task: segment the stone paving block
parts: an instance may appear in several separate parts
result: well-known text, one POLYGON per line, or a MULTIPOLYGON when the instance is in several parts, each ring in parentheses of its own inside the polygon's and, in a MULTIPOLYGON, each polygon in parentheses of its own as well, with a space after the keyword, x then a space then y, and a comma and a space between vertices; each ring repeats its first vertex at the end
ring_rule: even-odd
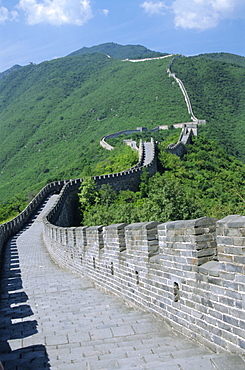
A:
POLYGON ((137 356, 133 358, 118 359, 118 365, 125 369, 132 368, 140 369, 144 368, 145 363, 144 359, 139 356, 137 356))
POLYGON ((156 333, 161 333, 163 331, 161 327, 158 327, 154 325, 150 322, 145 322, 141 323, 142 322, 138 323, 132 324, 133 329, 137 335, 138 334, 148 333, 150 332, 151 334, 156 333))
MULTIPOLYGON (((176 364, 178 364, 180 369, 183 370, 189 370, 193 369, 197 370, 201 369, 206 370, 213 370, 217 369, 211 362, 210 358, 204 358, 206 359, 195 357, 197 358, 184 359, 180 360, 176 360, 176 364)), ((219 370, 223 370, 222 368, 218 368, 219 370)))
POLYGON ((211 359, 211 361, 216 367, 216 368, 224 370, 244 370, 245 368, 245 361, 240 356, 236 355, 222 355, 218 357, 216 357, 211 359))
MULTIPOLYGON (((182 368, 177 364, 171 361, 166 362, 164 363, 160 361, 156 361, 154 362, 149 363, 151 364, 146 364, 144 367, 145 370, 182 370, 182 368)), ((195 369, 191 367, 189 370, 195 370, 195 369)))
MULTIPOLYGON (((132 350, 126 351, 126 357, 128 358, 132 358, 140 356, 138 357, 143 358, 144 358, 149 355, 149 356, 154 355, 151 350, 152 349, 141 349, 139 350, 132 350)), ((154 356, 160 358, 158 357, 160 356, 156 355, 154 356)))
POLYGON ((161 357, 157 354, 147 354, 143 356, 146 363, 152 363, 157 362, 162 363, 166 362, 173 361, 173 359, 172 355, 168 353, 169 354, 162 355, 161 357))
POLYGON ((14 340, 9 340, 8 342, 12 351, 17 350, 15 349, 21 348, 23 344, 22 339, 16 339, 14 340))
POLYGON ((19 348, 22 348, 33 345, 37 344, 44 343, 44 335, 42 333, 38 333, 35 337, 35 335, 27 337, 22 339, 22 347, 19 348))
POLYGON ((72 364, 75 363, 79 364, 80 363, 84 362, 84 357, 82 352, 81 351, 79 352, 75 351, 77 352, 74 352, 67 354, 60 353, 58 356, 58 362, 60 362, 64 361, 72 364))
POLYGON ((131 325, 122 325, 124 326, 116 327, 112 327, 111 330, 113 334, 114 337, 123 337, 133 335, 135 334, 133 329, 131 325))
MULTIPOLYGON (((121 367, 120 367, 117 359, 103 360, 93 360, 91 359, 86 361, 86 366, 88 366, 84 369, 89 370, 112 370, 121 369, 121 367)), ((124 369, 126 370, 126 368, 124 369)))
POLYGON ((100 343, 107 344, 109 346, 117 346, 118 342, 119 342, 119 338, 117 337, 113 337, 109 338, 103 338, 91 340, 92 341, 85 343, 87 342, 82 343, 82 346, 87 345, 87 344, 92 346, 96 346, 98 344, 102 344, 100 343))
POLYGON ((91 340, 105 339, 112 338, 112 333, 110 329, 109 328, 101 329, 93 328, 95 329, 90 330, 89 333, 91 340))
POLYGON ((154 347, 153 346, 151 347, 152 351, 154 354, 158 354, 161 358, 162 354, 164 356, 167 354, 165 353, 170 353, 170 354, 178 350, 177 349, 177 348, 169 344, 167 344, 163 345, 154 347))
POLYGON ((205 347, 199 347, 195 348, 192 348, 184 350, 177 350, 173 352, 172 353, 173 358, 177 359, 184 358, 190 358, 198 356, 200 356, 200 357, 207 354, 207 351, 205 347))
POLYGON ((70 365, 63 363, 65 364, 60 364, 55 368, 58 370, 67 370, 68 366, 72 368, 72 370, 89 370, 89 368, 88 368, 86 363, 82 362, 84 363, 74 364, 68 364, 70 365))
POLYGON ((103 353, 98 356, 98 359, 101 361, 106 361, 117 360, 121 358, 123 359, 124 358, 128 358, 125 352, 121 351, 115 351, 117 352, 112 351, 109 353, 103 353))
POLYGON ((48 335, 50 336, 45 336, 45 343, 47 346, 52 345, 65 344, 69 343, 67 335, 54 335, 52 336, 48 335))
POLYGON ((90 347, 86 348, 88 349, 81 348, 83 355, 84 358, 92 357, 96 357, 98 359, 99 354, 100 356, 101 351, 98 350, 90 347))
MULTIPOLYGON (((72 349, 77 348, 82 348, 81 345, 81 343, 75 343, 77 344, 71 343, 66 344, 56 345, 55 348, 59 351, 63 353, 71 353, 72 349)), ((48 346, 48 351, 49 349, 50 348, 54 348, 54 346, 48 346)))
POLYGON ((111 322, 111 323, 104 324, 104 320, 103 323, 100 325, 95 326, 99 329, 111 328, 115 328, 118 327, 118 322, 116 323, 111 322))
POLYGON ((91 339, 89 333, 85 332, 77 332, 67 331, 68 333, 68 342, 71 343, 83 343, 85 341, 90 341, 91 339))
POLYGON ((118 341, 117 345, 119 346, 117 347, 128 348, 135 348, 133 349, 141 348, 142 345, 142 347, 145 345, 143 345, 141 340, 139 339, 135 340, 133 335, 133 338, 132 336, 130 341, 127 337, 127 340, 125 341, 118 341))

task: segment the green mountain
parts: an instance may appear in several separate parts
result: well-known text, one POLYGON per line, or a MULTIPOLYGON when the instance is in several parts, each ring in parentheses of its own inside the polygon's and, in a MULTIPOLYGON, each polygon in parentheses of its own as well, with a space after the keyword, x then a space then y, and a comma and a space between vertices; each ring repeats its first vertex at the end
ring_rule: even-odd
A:
POLYGON ((228 153, 234 155, 245 163, 245 147, 244 143, 245 131, 245 68, 237 63, 229 63, 222 61, 214 60, 201 56, 195 57, 184 57, 176 59, 173 64, 172 70, 183 82, 188 92, 194 112, 197 117, 205 117, 208 124, 201 129, 207 133, 208 137, 215 140, 226 149, 228 153))
POLYGON ((29 193, 29 198, 46 183, 53 180, 79 177, 93 172, 93 163, 97 163, 99 159, 108 155, 107 151, 99 147, 99 140, 104 135, 124 129, 131 129, 140 126, 151 128, 164 124, 170 125, 180 122, 185 122, 190 120, 182 93, 177 85, 167 76, 166 69, 172 57, 140 63, 125 62, 108 57, 104 54, 96 53, 62 58, 35 65, 29 65, 12 73, 0 81, 0 113, 1 141, 0 164, 0 204, 16 194, 29 193))
MULTIPOLYGON (((0 82, 0 124, 1 140, 0 163, 0 206, 8 201, 12 202, 15 195, 16 211, 19 206, 18 198, 30 200, 46 183, 54 180, 67 179, 96 174, 97 163, 112 155, 99 146, 99 140, 104 135, 125 129, 131 129, 141 126, 153 128, 159 125, 170 125, 190 121, 183 95, 177 83, 169 77, 166 71, 173 57, 136 63, 118 59, 142 58, 150 56, 151 51, 141 46, 125 46, 109 43, 90 48, 82 48, 83 52, 78 55, 69 56, 36 65, 28 65, 7 75, 0 82)), ((244 100, 245 88, 244 67, 230 63, 208 59, 198 56, 187 58, 183 57, 175 60, 172 69, 184 82, 192 102, 194 114, 200 119, 207 119, 207 125, 201 128, 209 137, 219 143, 230 153, 245 162, 244 133, 244 123, 245 107, 244 100)), ((160 55, 153 52, 152 56, 160 55)))
POLYGON ((198 55, 198 58, 209 59, 215 61, 224 62, 238 65, 244 67, 245 67, 245 57, 233 54, 221 52, 222 53, 210 53, 202 54, 198 55))
POLYGON ((157 52, 150 50, 143 46, 139 45, 121 45, 111 42, 89 47, 84 47, 68 55, 69 56, 82 55, 90 53, 102 53, 108 55, 113 58, 118 59, 137 59, 150 58, 167 55, 167 53, 163 53, 157 52))

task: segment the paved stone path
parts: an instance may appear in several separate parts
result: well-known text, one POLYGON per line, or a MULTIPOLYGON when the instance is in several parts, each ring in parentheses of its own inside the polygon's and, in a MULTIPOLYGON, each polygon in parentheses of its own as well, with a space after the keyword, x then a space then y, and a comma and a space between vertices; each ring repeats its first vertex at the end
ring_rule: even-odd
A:
POLYGON ((176 333, 159 318, 126 305, 122 300, 102 291, 95 289, 92 283, 85 277, 81 277, 61 269, 50 259, 42 240, 42 229, 41 216, 55 200, 56 196, 52 196, 40 214, 21 232, 9 241, 7 246, 2 276, 1 283, 0 354, 0 358, 5 370, 29 370, 56 369, 69 370, 126 369, 193 370, 200 369, 245 370, 245 362, 241 356, 233 355, 227 353, 215 354, 206 348, 176 333))
POLYGON ((153 155, 152 146, 151 142, 144 142, 143 144, 145 149, 145 153, 144 164, 145 166, 151 163, 152 159, 153 159, 153 155))

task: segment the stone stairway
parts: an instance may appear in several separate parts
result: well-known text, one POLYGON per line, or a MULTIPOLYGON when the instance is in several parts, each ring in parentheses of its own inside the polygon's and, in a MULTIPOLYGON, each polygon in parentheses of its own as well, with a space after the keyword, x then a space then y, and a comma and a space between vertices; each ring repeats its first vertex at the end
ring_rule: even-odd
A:
POLYGON ((57 198, 54 194, 46 203, 30 223, 20 232, 10 240, 6 248, 1 278, 0 335, 0 358, 5 370, 9 370, 74 369, 84 370, 137 369, 192 370, 196 369, 245 370, 244 357, 227 353, 217 354, 176 332, 162 320, 128 305, 117 297, 103 291, 94 288, 90 280, 61 269, 51 260, 42 240, 42 216, 54 203, 57 198))

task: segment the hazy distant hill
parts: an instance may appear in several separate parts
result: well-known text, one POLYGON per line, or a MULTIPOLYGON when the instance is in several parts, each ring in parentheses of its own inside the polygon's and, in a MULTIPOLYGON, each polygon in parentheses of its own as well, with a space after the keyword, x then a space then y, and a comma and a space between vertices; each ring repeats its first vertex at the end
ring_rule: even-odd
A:
POLYGON ((0 74, 0 80, 1 80, 8 75, 14 71, 18 70, 22 68, 20 65, 15 65, 5 71, 1 73, 0 74))
POLYGON ((222 53, 211 53, 201 54, 196 57, 200 58, 209 59, 217 61, 230 63, 239 65, 243 67, 245 67, 245 57, 233 54, 221 52, 222 53))
POLYGON ((140 59, 167 55, 167 53, 163 53, 157 52, 150 50, 143 46, 139 45, 120 45, 115 43, 109 42, 111 43, 106 43, 99 45, 91 47, 84 47, 68 55, 69 56, 82 55, 90 53, 103 53, 108 55, 116 59, 129 59, 131 58, 136 59, 140 59))

